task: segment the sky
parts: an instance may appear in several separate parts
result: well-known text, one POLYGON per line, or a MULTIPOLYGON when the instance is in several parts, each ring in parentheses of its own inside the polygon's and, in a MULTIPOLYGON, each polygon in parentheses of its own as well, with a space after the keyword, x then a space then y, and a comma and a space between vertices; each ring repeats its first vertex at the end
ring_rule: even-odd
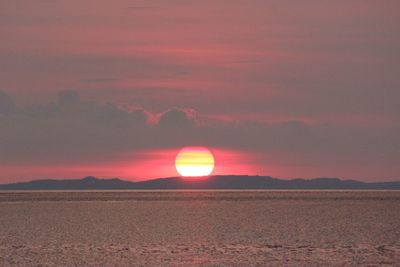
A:
POLYGON ((216 164, 214 174, 235 174, 268 175, 283 178, 337 177, 367 181, 383 181, 400 180, 400 29, 400 2, 396 0, 304 0, 300 1, 278 0, 142 0, 45 0, 37 1, 15 0, 0 0, 0 183, 23 181, 42 178, 79 178, 89 175, 137 180, 177 175, 174 165, 175 156, 184 146, 206 146, 213 152, 216 164))

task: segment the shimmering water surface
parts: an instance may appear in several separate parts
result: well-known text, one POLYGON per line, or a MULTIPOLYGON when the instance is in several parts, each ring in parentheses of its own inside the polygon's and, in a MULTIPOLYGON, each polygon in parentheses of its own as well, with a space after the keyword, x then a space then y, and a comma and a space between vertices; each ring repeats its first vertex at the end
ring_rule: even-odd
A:
POLYGON ((0 192, 0 266, 212 266, 334 266, 375 265, 400 266, 400 192, 392 191, 68 191, 21 192, 0 192))

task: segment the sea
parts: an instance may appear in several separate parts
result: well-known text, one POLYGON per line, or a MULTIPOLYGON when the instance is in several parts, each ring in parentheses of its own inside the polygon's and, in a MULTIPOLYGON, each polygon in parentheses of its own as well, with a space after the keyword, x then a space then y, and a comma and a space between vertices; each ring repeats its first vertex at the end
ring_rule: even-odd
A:
POLYGON ((386 191, 284 190, 178 191, 115 191, 0 191, 0 266, 214 266, 400 266, 400 191, 386 191))

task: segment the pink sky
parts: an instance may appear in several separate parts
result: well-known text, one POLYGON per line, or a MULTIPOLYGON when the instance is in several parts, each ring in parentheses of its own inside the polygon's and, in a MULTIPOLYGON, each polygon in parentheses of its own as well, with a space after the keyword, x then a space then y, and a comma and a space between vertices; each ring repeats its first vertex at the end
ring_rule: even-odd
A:
POLYGON ((161 0, 136 1, 128 0, 105 1, 101 0, 17 1, 1 3, 0 25, 0 182, 45 178, 78 177, 89 175, 138 179, 176 175, 173 165, 174 152, 187 145, 204 145, 218 152, 217 174, 255 174, 282 177, 338 177, 365 180, 398 180, 400 151, 400 111, 398 103, 400 96, 400 57, 399 4, 398 0, 334 1, 207 0, 203 1, 161 0), (80 95, 80 100, 69 104, 61 104, 68 97, 58 93, 69 89, 80 95))

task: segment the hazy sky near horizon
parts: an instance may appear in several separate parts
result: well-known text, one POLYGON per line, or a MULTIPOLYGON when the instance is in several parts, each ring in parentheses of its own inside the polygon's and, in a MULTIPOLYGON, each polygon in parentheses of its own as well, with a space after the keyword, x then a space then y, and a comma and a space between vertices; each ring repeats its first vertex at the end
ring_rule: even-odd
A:
POLYGON ((174 0, 114 0, 56 0, 50 1, 0 0, 0 183, 41 178, 75 178, 87 175, 141 179, 176 175, 173 163, 176 154, 182 146, 197 145, 209 147, 215 154, 217 165, 215 174, 256 174, 283 177, 341 177, 372 181, 400 179, 400 15, 400 2, 396 0, 342 0, 332 1, 310 0, 295 1, 281 0, 206 0, 202 1, 174 0))

